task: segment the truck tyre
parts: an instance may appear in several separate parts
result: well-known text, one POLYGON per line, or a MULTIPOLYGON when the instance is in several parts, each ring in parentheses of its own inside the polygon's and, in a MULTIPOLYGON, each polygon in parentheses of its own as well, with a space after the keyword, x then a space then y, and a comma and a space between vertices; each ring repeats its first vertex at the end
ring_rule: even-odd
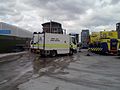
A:
POLYGON ((50 56, 55 57, 57 54, 55 50, 54 50, 50 52, 50 56))
POLYGON ((69 55, 73 55, 73 51, 74 50, 70 49, 69 55))
POLYGON ((73 51, 75 52, 73 53, 77 53, 77 49, 73 51))
POLYGON ((45 57, 45 55, 40 53, 41 58, 42 57, 45 57))

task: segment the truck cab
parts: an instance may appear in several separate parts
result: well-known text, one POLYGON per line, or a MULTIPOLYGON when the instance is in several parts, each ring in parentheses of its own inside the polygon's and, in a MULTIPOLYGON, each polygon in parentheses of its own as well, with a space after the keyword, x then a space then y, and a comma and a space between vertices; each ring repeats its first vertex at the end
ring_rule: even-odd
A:
POLYGON ((75 52, 76 54, 77 50, 77 42, 75 36, 70 36, 70 44, 73 50, 73 52, 75 52))

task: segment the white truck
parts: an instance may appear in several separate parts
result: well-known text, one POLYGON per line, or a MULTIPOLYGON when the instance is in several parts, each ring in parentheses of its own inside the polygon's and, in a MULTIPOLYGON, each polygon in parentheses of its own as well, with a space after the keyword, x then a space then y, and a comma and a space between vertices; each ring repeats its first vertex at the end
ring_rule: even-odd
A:
POLYGON ((33 36, 33 40, 31 42, 31 51, 34 52, 40 53, 41 56, 45 56, 49 55, 52 56, 56 56, 58 54, 68 54, 72 55, 73 53, 77 51, 77 45, 76 40, 74 36, 66 35, 67 34, 62 34, 46 33, 36 33, 34 32, 33 36))

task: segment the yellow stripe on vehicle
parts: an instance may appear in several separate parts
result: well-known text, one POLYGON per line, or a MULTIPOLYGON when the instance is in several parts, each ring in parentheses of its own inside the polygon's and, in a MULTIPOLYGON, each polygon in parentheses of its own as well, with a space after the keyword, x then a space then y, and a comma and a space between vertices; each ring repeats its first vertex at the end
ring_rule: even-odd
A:
POLYGON ((67 44, 45 44, 45 47, 50 48, 69 48, 69 45, 67 44))
MULTIPOLYGON (((67 44, 45 44, 45 47, 48 48, 69 48, 69 45, 67 44)), ((42 47, 43 47, 43 44, 34 44, 33 46, 39 47, 37 46, 42 47)))

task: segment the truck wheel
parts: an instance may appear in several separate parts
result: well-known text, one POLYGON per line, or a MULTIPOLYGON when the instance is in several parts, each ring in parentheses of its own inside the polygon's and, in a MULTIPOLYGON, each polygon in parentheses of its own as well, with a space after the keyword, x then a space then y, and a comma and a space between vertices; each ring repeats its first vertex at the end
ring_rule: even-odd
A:
POLYGON ((69 55, 73 55, 73 50, 70 50, 69 55))
POLYGON ((50 56, 55 57, 57 54, 55 50, 54 50, 50 52, 50 56))
POLYGON ((45 57, 45 55, 44 54, 40 54, 41 57, 45 57))
POLYGON ((74 53, 77 53, 77 50, 74 50, 74 53))

